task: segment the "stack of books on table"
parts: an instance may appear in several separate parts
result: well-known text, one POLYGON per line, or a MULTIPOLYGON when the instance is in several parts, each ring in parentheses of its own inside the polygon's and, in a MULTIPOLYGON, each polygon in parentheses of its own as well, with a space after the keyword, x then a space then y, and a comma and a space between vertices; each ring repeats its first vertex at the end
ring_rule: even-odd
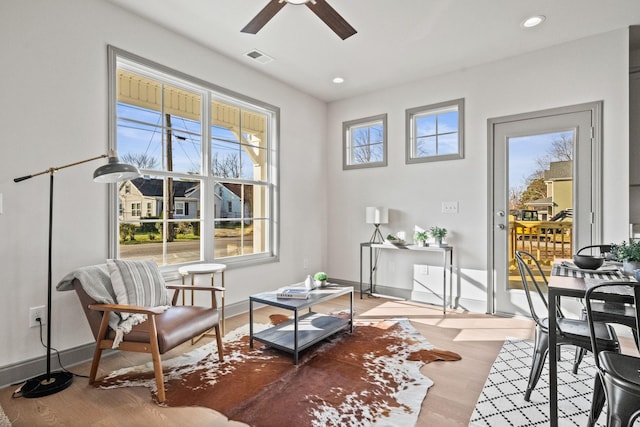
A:
POLYGON ((296 299, 308 299, 310 294, 310 290, 302 287, 291 287, 285 288, 280 289, 277 293, 277 298, 296 299))

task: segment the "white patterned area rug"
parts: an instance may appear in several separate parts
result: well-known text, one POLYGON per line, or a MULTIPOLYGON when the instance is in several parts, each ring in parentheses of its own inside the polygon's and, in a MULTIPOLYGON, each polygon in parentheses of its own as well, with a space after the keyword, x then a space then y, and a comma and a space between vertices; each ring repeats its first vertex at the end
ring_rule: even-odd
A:
MULTIPOLYGON (((524 394, 527 386, 534 348, 532 341, 513 338, 507 338, 491 370, 470 420, 470 427, 510 427, 545 426, 549 424, 549 407, 548 402, 549 388, 548 359, 537 386, 532 392, 530 402, 524 401, 524 394)), ((572 371, 575 346, 562 346, 561 360, 558 364, 558 425, 564 427, 584 426, 587 422, 592 396, 595 368, 591 352, 585 356, 576 375, 572 371)), ((602 427, 606 425, 606 406, 596 425, 602 427)), ((636 421, 633 426, 640 426, 640 421, 636 421)))
POLYGON ((1 406, 0 407, 0 427, 11 427, 12 424, 11 423, 9 419, 4 412, 1 406))

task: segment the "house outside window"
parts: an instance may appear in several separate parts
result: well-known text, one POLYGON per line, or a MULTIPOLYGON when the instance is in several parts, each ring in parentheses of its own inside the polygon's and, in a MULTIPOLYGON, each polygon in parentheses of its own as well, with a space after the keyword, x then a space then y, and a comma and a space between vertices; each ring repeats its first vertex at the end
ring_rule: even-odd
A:
POLYGON ((349 121, 343 123, 343 170, 352 169, 387 166, 387 115, 383 114, 375 116, 349 121))
POLYGON ((459 159, 464 158, 464 131, 464 98, 451 101, 413 108, 406 110, 406 164, 444 160, 459 159))
POLYGON ((126 259, 153 258, 162 266, 201 261, 221 260, 226 263, 262 262, 266 259, 277 259, 276 228, 277 144, 278 108, 250 99, 111 47, 109 53, 113 93, 111 107, 114 128, 112 145, 122 160, 137 165, 144 176, 121 184, 113 206, 135 206, 130 212, 114 210, 114 221, 119 234, 113 236, 111 256, 126 259), (146 206, 146 217, 141 217, 141 206, 146 206))

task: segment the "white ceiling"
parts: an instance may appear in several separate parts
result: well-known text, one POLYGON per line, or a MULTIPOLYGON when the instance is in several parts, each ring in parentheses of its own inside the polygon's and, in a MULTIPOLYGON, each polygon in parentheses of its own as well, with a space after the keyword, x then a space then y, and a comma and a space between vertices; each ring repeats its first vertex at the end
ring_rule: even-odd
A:
POLYGON ((343 41, 336 35, 306 6, 288 4, 255 35, 239 32, 270 0, 108 0, 231 58, 272 76, 316 97, 328 102, 504 58, 601 33, 640 24, 640 0, 327 0, 329 4, 357 30, 357 34, 343 41), (520 26, 521 20, 533 14, 544 14, 547 19, 541 26, 525 31, 520 26), (254 48, 274 58, 271 63, 261 64, 243 55, 254 48), (342 76, 346 81, 339 86, 331 82, 334 76, 342 76))

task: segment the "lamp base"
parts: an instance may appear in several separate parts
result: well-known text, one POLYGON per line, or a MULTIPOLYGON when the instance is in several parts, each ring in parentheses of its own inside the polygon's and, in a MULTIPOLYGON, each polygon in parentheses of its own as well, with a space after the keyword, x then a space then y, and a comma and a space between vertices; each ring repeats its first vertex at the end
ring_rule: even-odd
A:
POLYGON ((21 389, 21 395, 26 398, 36 398, 50 395, 66 389, 73 381, 73 374, 68 372, 61 371, 48 374, 46 373, 30 379, 25 382, 21 389))
POLYGON ((384 238, 381 233, 379 228, 380 224, 374 224, 375 228, 373 233, 370 239, 370 243, 375 244, 379 244, 384 243, 384 238))

